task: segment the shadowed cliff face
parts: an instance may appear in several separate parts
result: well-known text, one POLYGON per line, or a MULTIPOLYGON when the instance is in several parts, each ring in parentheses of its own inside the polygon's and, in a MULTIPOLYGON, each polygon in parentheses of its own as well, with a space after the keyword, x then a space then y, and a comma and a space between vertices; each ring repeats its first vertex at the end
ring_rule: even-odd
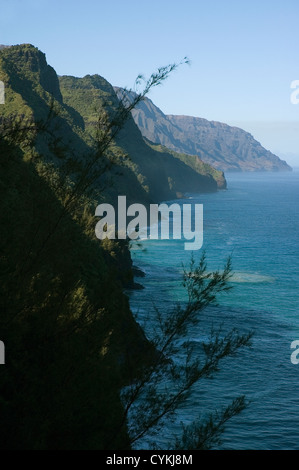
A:
POLYGON ((65 175, 61 164, 80 144, 82 156, 89 149, 83 138, 84 120, 63 103, 56 72, 46 63, 45 55, 32 46, 25 45, 2 49, 0 55, 0 79, 5 81, 7 96, 5 104, 0 106, 0 258, 0 332, 8 353, 0 383, 0 449, 20 450, 77 449, 125 449, 130 445, 123 421, 123 407, 120 397, 120 390, 129 379, 136 376, 153 354, 153 349, 131 313, 128 301, 122 290, 123 283, 131 279, 131 262, 126 241, 111 240, 101 243, 94 235, 94 207, 93 194, 85 193, 81 204, 79 195, 70 206, 66 202, 72 186, 63 183, 65 175), (51 133, 41 132, 38 144, 30 135, 31 118, 46 118, 53 98, 58 116, 54 117, 51 133), (61 138, 66 150, 54 143, 61 138))
POLYGON ((21 93, 24 99, 30 103, 30 88, 42 95, 42 90, 52 95, 60 104, 62 101, 57 74, 53 68, 47 64, 46 55, 30 44, 24 44, 19 46, 0 46, 1 54, 1 68, 3 72, 7 74, 8 81, 11 88, 16 89, 21 93))
MULTIPOLYGON (((71 150, 71 158, 84 162, 85 155, 93 151, 94 141, 92 137, 96 132, 99 115, 108 110, 111 116, 120 103, 113 88, 101 75, 88 75, 82 78, 64 76, 59 78, 53 68, 47 64, 45 54, 29 44, 1 48, 0 53, 0 78, 5 84, 6 103, 1 108, 1 114, 5 116, 12 114, 40 120, 47 119, 51 104, 54 103, 55 117, 51 130, 60 145, 59 160, 63 160, 64 147, 71 150)), ((217 190, 217 182, 212 175, 186 164, 167 152, 162 152, 146 145, 138 128, 131 117, 111 148, 110 153, 119 156, 111 171, 112 185, 106 192, 106 198, 115 201, 117 194, 126 194, 130 202, 146 203, 176 198, 177 194, 187 192, 209 192, 217 190)), ((57 158, 58 152, 53 152, 44 138, 38 138, 37 150, 47 156, 55 165, 60 163, 57 158)), ((94 183, 99 186, 101 182, 94 183)))
POLYGON ((161 144, 177 152, 198 156, 205 162, 222 171, 287 171, 292 169, 286 163, 266 149, 247 132, 239 128, 230 126, 226 124, 197 117, 185 116, 166 115, 147 98, 131 113, 143 136, 153 142, 161 144))

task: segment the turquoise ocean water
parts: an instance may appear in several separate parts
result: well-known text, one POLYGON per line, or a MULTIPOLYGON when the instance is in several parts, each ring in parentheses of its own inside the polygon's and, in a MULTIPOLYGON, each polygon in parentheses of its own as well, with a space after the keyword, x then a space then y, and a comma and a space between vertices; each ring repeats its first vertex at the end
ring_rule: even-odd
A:
MULTIPOLYGON (((218 409, 232 398, 244 394, 251 402, 248 408, 229 422, 223 437, 222 449, 299 449, 299 366, 291 363, 291 342, 299 339, 299 209, 299 170, 291 173, 279 173, 227 174, 228 190, 210 194, 188 194, 185 200, 175 201, 181 204, 189 202, 203 204, 204 216, 204 242, 201 250, 193 252, 196 261, 205 249, 209 270, 221 269, 227 257, 231 254, 233 266, 232 290, 220 298, 218 306, 212 307, 203 312, 201 322, 190 334, 191 341, 197 341, 212 326, 223 324, 225 328, 236 328, 241 332, 255 330, 252 348, 241 351, 236 357, 227 359, 213 379, 206 380, 196 387, 177 418, 187 423, 195 416, 205 410, 218 409)), ((181 285, 182 263, 188 265, 191 251, 185 251, 182 240, 144 240, 141 248, 133 244, 132 251, 133 262, 144 271, 146 276, 137 280, 146 288, 129 293, 131 308, 141 323, 147 318, 146 326, 147 334, 151 335, 151 313, 155 304, 160 310, 167 309, 175 302, 183 299, 184 293, 181 285)), ((175 423, 164 430, 159 442, 162 447, 168 443, 176 429, 175 423)), ((145 440, 140 446, 147 447, 145 440)))

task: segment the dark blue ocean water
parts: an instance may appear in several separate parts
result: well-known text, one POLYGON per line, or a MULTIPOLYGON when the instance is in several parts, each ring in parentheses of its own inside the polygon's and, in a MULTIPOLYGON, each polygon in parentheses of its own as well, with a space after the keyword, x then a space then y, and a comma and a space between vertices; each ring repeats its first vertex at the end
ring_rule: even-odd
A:
MULTIPOLYGON (((190 340, 197 341, 213 325, 224 324, 224 328, 236 327, 241 333, 251 329, 255 331, 252 348, 241 351, 236 357, 226 359, 219 372, 210 380, 206 380, 197 386, 181 412, 178 419, 189 423, 193 417, 206 410, 219 409, 233 398, 242 394, 252 401, 250 406, 228 423, 223 438, 222 449, 299 449, 299 365, 292 364, 290 358, 292 351, 289 346, 293 340, 299 340, 299 222, 299 172, 279 173, 227 174, 228 190, 210 194, 190 194, 186 200, 175 201, 181 204, 191 202, 204 204, 204 242, 201 250, 194 252, 195 259, 199 259, 205 249, 209 270, 221 269, 227 257, 232 254, 233 269, 232 290, 220 298, 218 306, 209 308, 203 313, 200 325, 190 333, 190 340)), ((155 304, 160 310, 167 309, 174 302, 185 298, 181 284, 182 264, 188 265, 191 251, 184 251, 182 240, 148 240, 142 242, 142 249, 136 245, 132 247, 132 256, 135 264, 145 271, 146 276, 137 280, 146 288, 130 293, 130 305, 141 323, 147 318, 146 328, 149 335, 151 330, 150 318, 155 304)), ((176 430, 174 425, 165 429, 159 442, 162 446, 168 442, 176 430)))

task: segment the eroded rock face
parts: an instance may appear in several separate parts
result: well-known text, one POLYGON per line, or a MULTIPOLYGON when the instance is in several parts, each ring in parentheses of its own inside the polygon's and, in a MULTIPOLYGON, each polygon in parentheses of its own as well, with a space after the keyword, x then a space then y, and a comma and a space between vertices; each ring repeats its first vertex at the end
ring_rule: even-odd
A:
POLYGON ((145 99, 132 113, 135 121, 144 137, 153 142, 161 144, 177 152, 181 152, 192 155, 197 155, 205 162, 222 171, 287 171, 291 170, 287 163, 266 149, 249 133, 237 127, 233 127, 221 122, 211 121, 201 118, 188 116, 166 115, 149 99, 145 99))

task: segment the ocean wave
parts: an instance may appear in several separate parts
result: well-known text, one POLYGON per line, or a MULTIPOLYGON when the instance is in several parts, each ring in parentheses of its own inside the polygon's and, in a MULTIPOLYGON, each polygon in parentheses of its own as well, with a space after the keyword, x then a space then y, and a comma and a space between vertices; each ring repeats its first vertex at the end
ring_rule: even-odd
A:
POLYGON ((238 272, 234 272, 230 280, 230 282, 237 283, 271 283, 275 282, 275 278, 271 276, 267 275, 263 275, 258 273, 238 272))

